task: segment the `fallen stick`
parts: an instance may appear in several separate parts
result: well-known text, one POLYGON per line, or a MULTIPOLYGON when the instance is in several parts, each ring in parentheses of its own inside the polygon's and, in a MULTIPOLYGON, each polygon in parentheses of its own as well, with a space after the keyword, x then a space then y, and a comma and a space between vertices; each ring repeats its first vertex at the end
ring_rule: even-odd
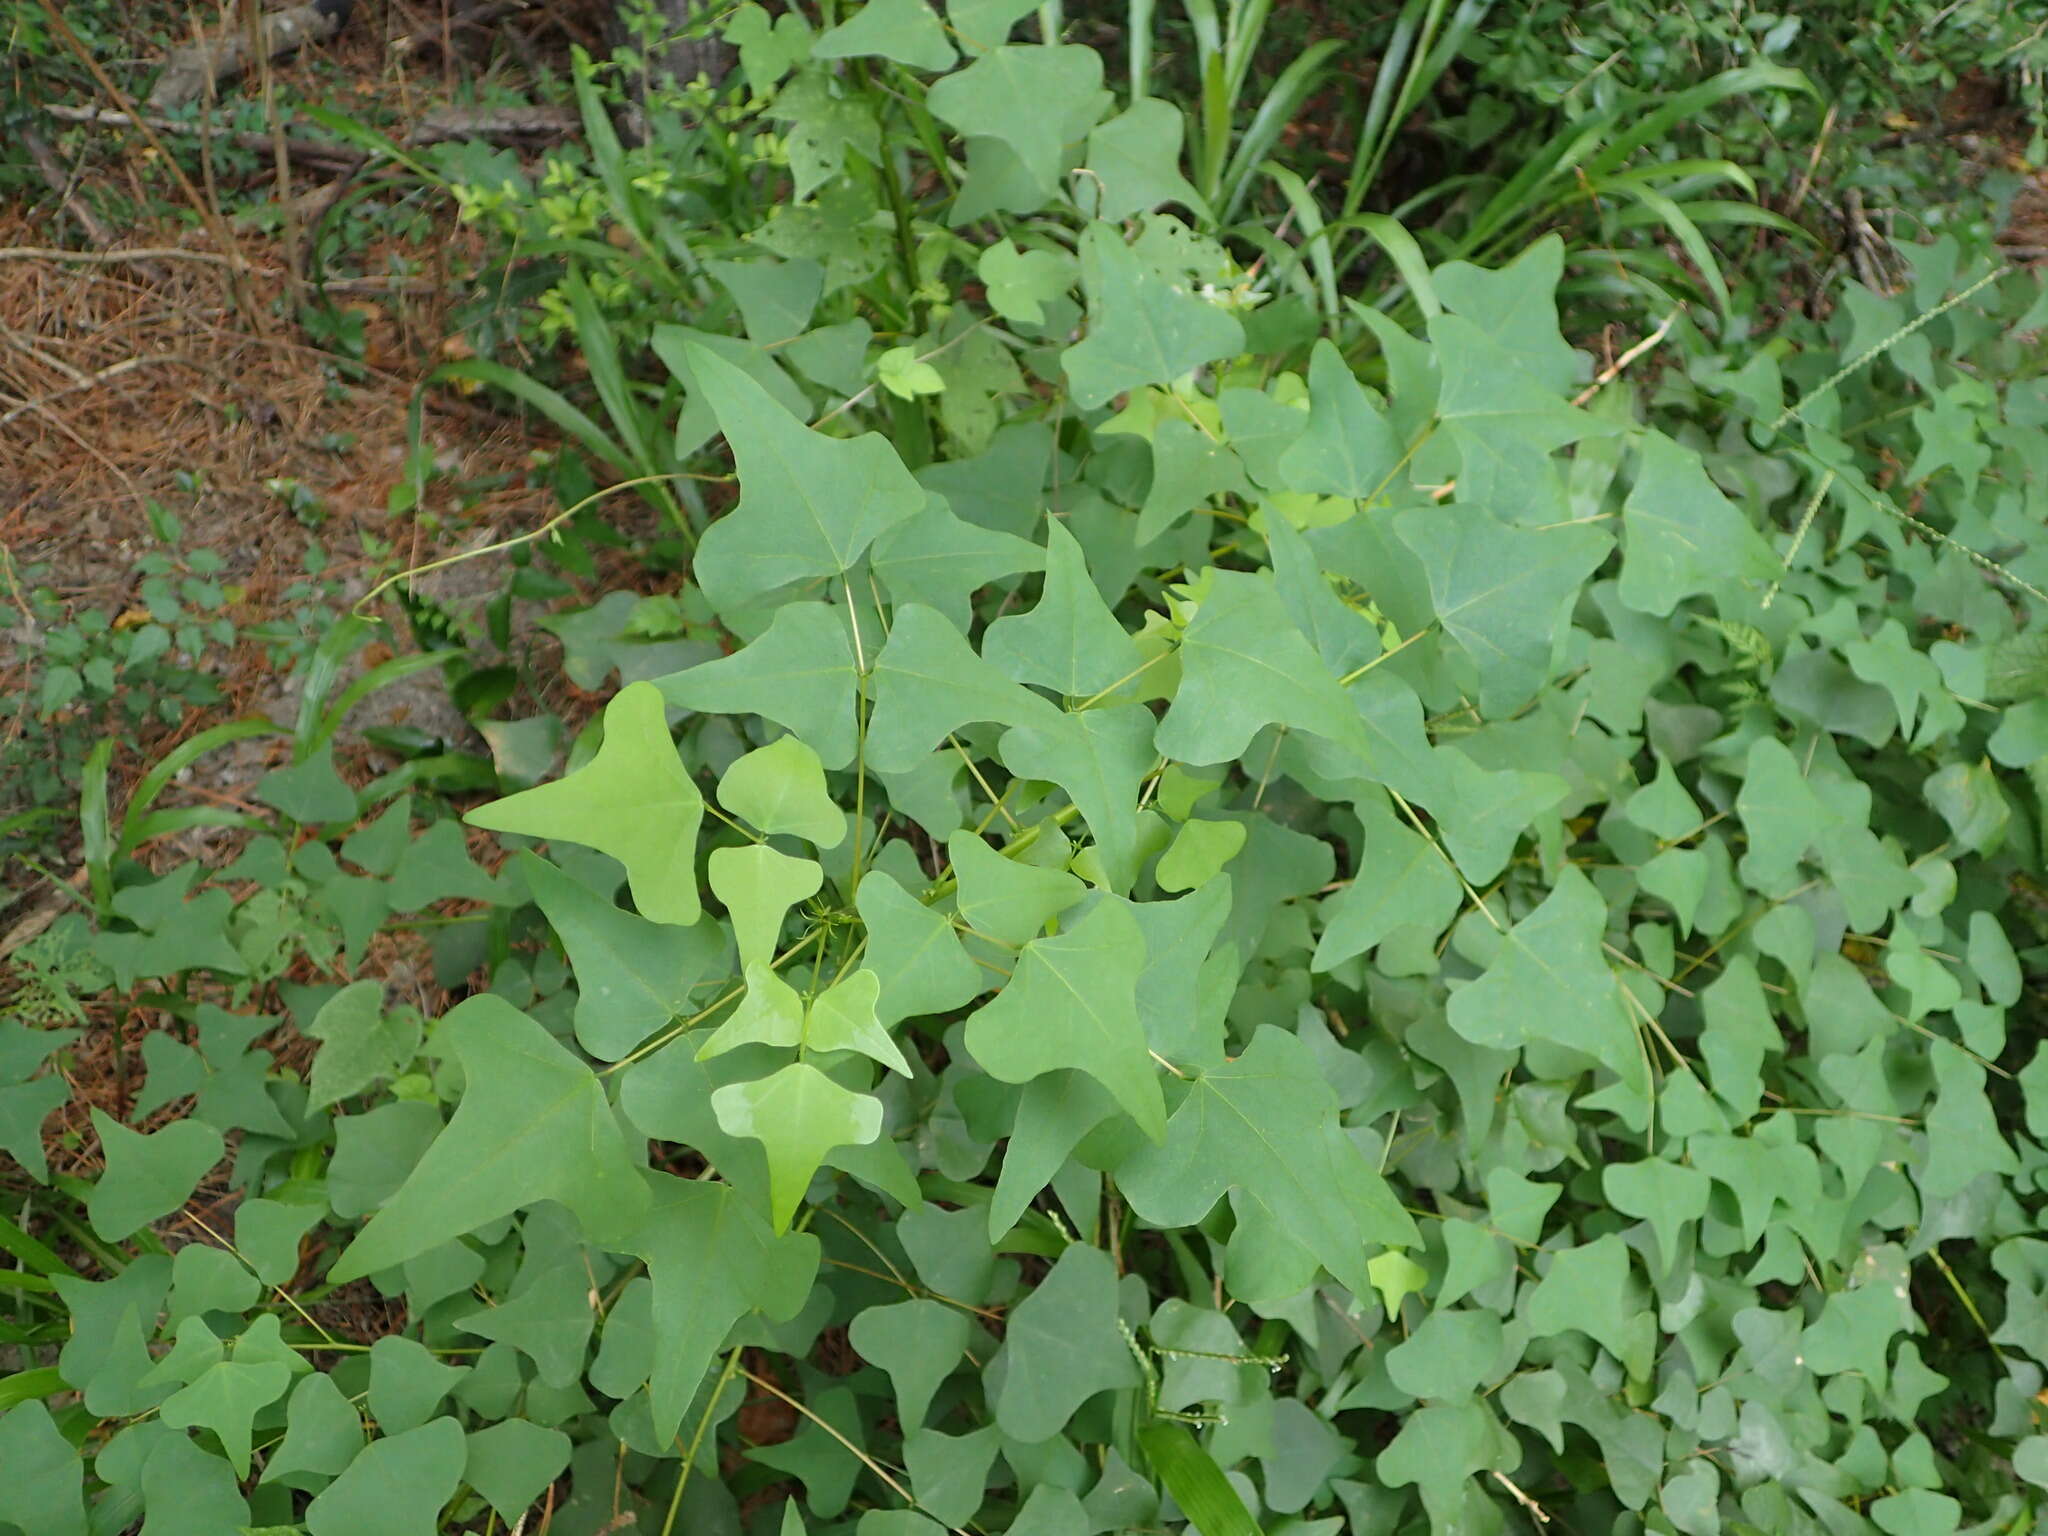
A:
MULTIPOLYGON (((251 40, 243 30, 236 29, 207 40, 173 49, 146 102, 150 108, 161 110, 181 108, 247 71, 255 62, 251 40)), ((354 0, 314 0, 310 3, 263 14, 259 23, 260 45, 271 59, 289 54, 309 44, 331 40, 347 21, 354 0)))
MULTIPOLYGON (((147 114, 134 114, 90 106, 46 105, 42 110, 59 121, 92 127, 117 128, 144 126, 160 132, 195 133, 201 130, 198 123, 147 114)), ((294 160, 326 169, 349 170, 362 166, 368 158, 365 153, 342 145, 332 145, 299 138, 285 139, 286 153, 294 160)), ((275 146, 269 134, 248 131, 227 136, 237 147, 261 154, 270 154, 275 146)))
POLYGON ((393 41, 389 47, 394 54, 406 56, 441 50, 446 38, 451 38, 458 29, 482 30, 515 13, 529 8, 534 0, 482 0, 465 6, 447 17, 445 33, 442 26, 430 26, 393 41))

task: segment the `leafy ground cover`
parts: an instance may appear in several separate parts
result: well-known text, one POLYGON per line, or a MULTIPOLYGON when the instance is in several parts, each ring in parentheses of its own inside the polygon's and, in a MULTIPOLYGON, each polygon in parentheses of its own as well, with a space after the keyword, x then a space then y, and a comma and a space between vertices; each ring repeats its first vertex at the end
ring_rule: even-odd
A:
MULTIPOLYGON (((511 399, 561 435, 528 486, 556 510, 484 552, 378 549, 354 592, 308 590, 289 708, 197 729, 125 777, 109 735, 78 759, 77 903, 16 947, 0 1037, 2 1530, 70 1532, 1122 1532, 2009 1532, 2031 1530, 2048 1473, 2039 1220, 2048 1098, 2037 976, 2048 932, 2039 840, 2048 725, 2040 278, 2010 259, 2027 119, 1981 150, 1936 136, 1905 146, 1923 176, 1972 158, 1973 191, 1888 240, 1859 156, 1893 126, 1829 70, 1832 10, 1622 47, 1603 9, 1544 52, 1545 9, 1403 5, 1347 131, 1310 134, 1336 5, 1293 47, 1267 6, 1118 7, 1124 27, 1008 0, 874 0, 713 17, 736 66, 722 91, 572 54, 563 83, 582 137, 539 165, 473 144, 417 151, 374 111, 308 114, 401 197, 444 198, 493 244, 455 356, 422 384, 386 510, 417 519, 450 480, 423 444, 428 401, 511 399), (440 676, 487 750, 386 730, 364 751, 359 707, 440 676), (530 678, 544 664, 606 702, 588 724, 530 678), (186 787, 223 757, 260 766, 210 799, 186 787), (460 603, 420 580, 480 568, 495 574, 460 603), (576 588, 630 558, 637 577, 588 604, 576 588)), ((2027 59, 2036 38, 1907 7, 1895 39, 1931 77, 2027 59)), ((210 563, 165 553, 136 635, 208 622, 210 563)), ((134 638, 78 657, 76 701, 137 662, 134 638)), ((267 492, 296 525, 321 511, 289 482, 267 492)))

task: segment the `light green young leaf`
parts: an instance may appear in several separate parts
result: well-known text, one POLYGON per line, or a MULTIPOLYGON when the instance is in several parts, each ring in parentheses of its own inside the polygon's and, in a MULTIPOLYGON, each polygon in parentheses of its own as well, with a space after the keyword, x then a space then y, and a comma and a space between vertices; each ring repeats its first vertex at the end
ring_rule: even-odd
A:
POLYGON ((578 843, 609 854, 625 866, 634 902, 648 920, 685 926, 697 922, 701 909, 695 870, 695 846, 705 803, 669 735, 661 691, 649 682, 637 682, 623 689, 605 708, 603 740, 593 760, 564 778, 496 801, 467 814, 468 823, 499 832, 578 843))
POLYGON ((1204 364, 1241 353, 1245 344, 1242 326, 1234 315, 1149 267, 1114 226, 1095 222, 1084 233, 1081 245, 1084 283, 1088 290, 1090 325, 1086 338, 1067 349, 1062 358, 1074 404, 1087 411, 1108 403, 1116 395, 1148 384, 1168 385, 1204 364))
POLYGON ((985 287, 989 305, 1004 319, 1034 325, 1044 323, 1044 305, 1066 296, 1079 272, 1072 260, 1056 250, 1036 247, 1021 250, 1007 237, 984 248, 977 261, 977 273, 985 287))
POLYGON ((822 867, 814 860, 793 858, 763 844, 716 849, 709 858, 707 872, 711 889, 729 912, 742 966, 766 965, 774 958, 777 939, 790 907, 815 895, 823 883, 822 867))
POLYGON ((516 860, 538 905, 562 941, 578 979, 575 1024, 577 1041, 591 1056, 615 1062, 672 1019, 692 1012, 696 986, 728 952, 724 926, 705 914, 689 927, 653 922, 623 910, 538 856, 523 851, 516 860))
POLYGON ((982 640, 982 659, 1015 681, 1040 686, 1069 697, 1083 698, 1113 687, 1141 664, 1137 647, 1102 598, 1090 575, 1082 547, 1059 519, 1046 520, 1045 580, 1039 600, 1029 613, 1002 616, 989 626, 982 640))
POLYGON ((1637 477, 1623 509, 1624 554, 1620 585, 1621 601, 1637 611, 1663 617, 1685 596, 1718 590, 1733 582, 1769 580, 1778 570, 1779 562, 1746 517, 1713 485, 1696 454, 1651 430, 1640 439, 1637 477))
POLYGON ((998 978, 978 967, 964 950, 951 923, 943 914, 923 904, 887 875, 876 871, 863 879, 855 902, 867 930, 867 963, 881 980, 881 994, 877 1004, 877 1021, 886 1028, 905 1018, 947 1012, 970 1001, 998 978))
POLYGON ((882 985, 875 971, 862 968, 839 979, 811 1001, 803 1024, 803 1042, 806 1050, 821 1051, 851 1050, 860 1053, 907 1078, 911 1075, 909 1063, 878 1022, 876 1007, 882 985))
POLYGON ((965 1038, 968 1051, 993 1078, 1018 1084, 1054 1070, 1074 1066, 1097 1079, 1154 1142, 1164 1142, 1167 1132, 1164 1102, 1136 1004, 1136 983, 1144 962, 1144 935, 1124 905, 1103 899, 1067 931, 1025 944, 1010 980, 994 1000, 969 1017, 965 1038))
POLYGON ((731 1136, 760 1141, 769 1166, 771 1213, 775 1232, 784 1233, 810 1182, 828 1153, 839 1147, 866 1145, 876 1140, 882 1128, 882 1105, 874 1097, 845 1089, 809 1064, 795 1061, 762 1080, 727 1085, 713 1092, 712 1105, 720 1126, 731 1136))
POLYGON ((1243 823, 1232 821, 1189 820, 1181 826, 1168 850, 1161 856, 1155 871, 1155 879, 1161 890, 1173 892, 1190 890, 1203 885, 1215 877, 1243 846, 1247 835, 1243 823))
POLYGON ((718 781, 718 798, 725 808, 760 831, 772 835, 786 834, 800 837, 820 848, 832 848, 845 839, 846 819, 828 793, 819 754, 797 737, 787 736, 735 759, 718 781))
POLYGON ((925 0, 870 0, 856 12, 818 37, 810 48, 813 57, 831 59, 878 55, 929 73, 949 69, 957 58, 940 21, 925 0))
POLYGON ((118 1242, 183 1206, 201 1179, 222 1159, 226 1148, 219 1132, 194 1120, 183 1118, 149 1135, 133 1131, 94 1108, 89 1113, 102 1148, 104 1168, 86 1200, 86 1214, 94 1232, 105 1241, 118 1242))
POLYGON ((886 439, 872 433, 849 440, 832 438, 806 428, 743 371, 694 345, 688 357, 733 453, 743 491, 740 503, 705 531, 693 571, 714 608, 723 613, 743 608, 790 583, 839 576, 852 567, 879 534, 920 512, 927 499, 886 439))
POLYGON ((537 1200, 554 1199, 574 1210, 595 1242, 630 1231, 638 1224, 646 1197, 640 1174, 599 1080, 540 1025, 495 995, 483 994, 460 1003, 445 1016, 435 1037, 463 1066, 466 1089, 453 1117, 395 1195, 345 1250, 328 1277, 335 1284, 390 1267, 537 1200))
POLYGON ((698 1060, 707 1060, 747 1044, 764 1044, 781 1048, 795 1048, 803 1039, 804 1004, 801 995, 766 963, 756 962, 745 967, 746 990, 731 1013, 701 1045, 696 1054, 698 1060))

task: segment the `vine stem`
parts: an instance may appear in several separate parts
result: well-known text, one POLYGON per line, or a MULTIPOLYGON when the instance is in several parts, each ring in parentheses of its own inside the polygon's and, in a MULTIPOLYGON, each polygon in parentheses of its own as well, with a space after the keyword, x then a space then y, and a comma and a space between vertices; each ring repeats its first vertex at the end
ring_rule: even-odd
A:
POLYGON ((683 1495, 687 1487, 700 1448, 724 1391, 739 1368, 740 1351, 734 1348, 730 1353, 690 1442, 659 1536, 672 1536, 683 1495))

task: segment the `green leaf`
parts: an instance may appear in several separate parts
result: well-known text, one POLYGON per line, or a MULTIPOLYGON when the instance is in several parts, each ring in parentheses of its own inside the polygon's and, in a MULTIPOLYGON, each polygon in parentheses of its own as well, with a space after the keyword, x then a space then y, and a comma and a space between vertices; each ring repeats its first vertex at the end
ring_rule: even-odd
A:
POLYGON ((1163 1143, 1167 1132, 1164 1103, 1137 1009, 1136 986, 1144 959, 1144 936, 1126 907, 1102 900, 1066 932, 1025 944, 1011 978, 994 1000, 969 1017, 965 1038, 967 1050, 992 1077, 1016 1084, 1064 1067, 1076 1067, 1098 1080, 1151 1139, 1163 1143))
POLYGON ((1090 574, 1081 545, 1058 518, 1046 520, 1045 577, 1039 600, 1029 613, 1003 616, 989 626, 982 640, 982 658, 1014 681, 1044 687, 1067 697, 1084 698, 1115 687, 1142 663, 1139 650, 1102 598, 1090 574))
POLYGON ((1237 1190, 1257 1201, 1287 1233, 1355 1294, 1367 1294, 1366 1253, 1369 1245, 1421 1246, 1414 1224, 1338 1127, 1336 1101, 1323 1068, 1299 1037, 1265 1025, 1239 1058, 1196 1076, 1170 1118, 1163 1147, 1139 1147, 1115 1169, 1118 1185, 1141 1218, 1160 1226, 1185 1228, 1203 1220, 1226 1191, 1237 1190))
POLYGON ((921 512, 927 498, 886 439, 871 433, 851 440, 831 438, 807 428, 742 370, 693 344, 688 358, 733 453, 743 491, 740 503, 705 531, 693 570, 712 606, 722 614, 740 610, 790 583, 839 577, 849 570, 879 534, 921 512))
POLYGON ((163 1422, 177 1428, 207 1428, 216 1433, 238 1478, 246 1479, 249 1473, 255 1416, 286 1392, 292 1377, 288 1366, 272 1361, 245 1363, 238 1360, 220 1360, 163 1403, 158 1411, 163 1422))
POLYGON ((821 34, 812 45, 811 54, 817 58, 884 57, 929 73, 950 69, 957 57, 938 18, 924 0, 869 0, 851 17, 821 34))
POLYGON ((568 1466, 573 1444, 565 1433, 516 1418, 504 1420, 468 1434, 462 1480, 484 1498, 508 1526, 515 1525, 568 1466))
POLYGON ((1536 1338, 1576 1329, 1602 1345, 1635 1376, 1646 1375, 1655 1341, 1655 1321, 1630 1274, 1629 1249, 1620 1236, 1612 1234, 1559 1252, 1530 1295, 1527 1326, 1536 1338))
POLYGON ((970 1315, 962 1309, 933 1300, 920 1298, 894 1304, 867 1308, 854 1319, 848 1336, 854 1348, 866 1359, 887 1372, 894 1388, 899 1420, 908 1432, 922 1427, 931 1401, 941 1383, 958 1365, 970 1343, 970 1315))
POLYGON ((371 1347, 368 1406, 381 1431, 387 1434, 413 1429, 425 1424, 452 1390, 468 1373, 468 1368, 441 1360, 423 1345, 409 1338, 393 1335, 378 1339, 371 1347))
POLYGON ((1298 492, 1366 500, 1381 497, 1406 455, 1394 429, 1374 406, 1335 346, 1326 339, 1318 340, 1311 354, 1308 381, 1311 406, 1306 429, 1280 457, 1278 473, 1288 488, 1298 492))
POLYGON ((1779 562, 1746 517, 1709 480, 1698 456, 1653 430, 1640 438, 1637 477, 1623 508, 1624 554, 1619 590, 1622 602, 1638 611, 1662 617, 1687 595, 1720 590, 1732 582, 1768 580, 1779 571, 1779 562))
POLYGON ((401 1434, 380 1439, 367 1446, 348 1467, 307 1509, 305 1520, 309 1536, 432 1536, 439 1529, 439 1511, 456 1492, 466 1463, 466 1439, 456 1419, 444 1417, 401 1434))
POLYGON ((819 1240, 807 1233, 775 1234, 754 1206, 727 1184, 647 1174, 650 1202, 643 1228, 624 1247, 647 1262, 653 1285, 653 1323, 659 1348, 652 1363, 651 1391, 656 1437, 664 1443, 673 1438, 714 1357, 736 1323, 756 1310, 775 1322, 794 1318, 810 1295, 819 1260, 819 1240))
POLYGON ((1016 535, 980 527, 955 515, 943 497, 933 494, 919 516, 896 525, 876 540, 869 563, 895 605, 917 603, 937 610, 963 632, 969 627, 973 594, 1000 577, 1041 568, 1044 553, 1016 535))
POLYGON ((816 751, 825 769, 837 770, 851 762, 856 753, 858 676, 847 611, 819 602, 795 602, 776 609, 767 630, 736 654, 659 679, 660 691, 669 704, 707 714, 757 714, 784 726, 816 751))
POLYGON ((300 1380, 289 1401, 286 1433, 281 1443, 267 1456, 261 1483, 281 1482, 290 1487, 321 1487, 344 1471, 365 1445, 361 1416, 327 1374, 315 1372, 300 1380))
POLYGON ((48 1116, 71 1100, 71 1089, 61 1076, 53 1074, 22 1083, 0 1087, 0 1153, 4 1153, 40 1184, 48 1181, 49 1171, 42 1127, 48 1116))
POLYGON ((1001 46, 990 49, 965 67, 932 84, 925 100, 932 114, 967 137, 995 140, 1008 150, 1027 177, 1040 187, 1051 189, 1066 168, 1065 148, 1070 138, 1085 132, 1101 113, 1102 58, 1094 49, 1077 46, 1001 46), (1069 133, 1077 114, 1085 117, 1075 132, 1069 133))
POLYGON ((62 1436, 44 1403, 27 1400, 0 1416, 0 1465, 7 1468, 8 1484, 6 1518, 24 1531, 40 1536, 86 1536, 88 1528, 83 1493, 83 1465, 75 1448, 62 1436))
POLYGON ((511 1344, 532 1361, 540 1384, 559 1391, 572 1387, 581 1376, 594 1323, 589 1267, 576 1255, 540 1269, 530 1259, 509 1297, 498 1304, 453 1320, 456 1327, 477 1336, 511 1344))
POLYGON ((1117 1277, 1107 1253, 1079 1243, 1069 1245, 1035 1289, 1011 1310, 1000 1355, 1000 1385, 991 1392, 996 1423, 1010 1439, 1033 1444, 1060 1433, 1083 1403, 1098 1392, 1134 1388, 1141 1382, 1137 1365, 1117 1325, 1117 1277))
POLYGON ((1529 701, 1549 675, 1553 646, 1584 581, 1604 560, 1613 542, 1603 530, 1583 524, 1532 528, 1513 525, 1480 506, 1455 503, 1400 513, 1394 524, 1399 539, 1415 554, 1427 574, 1433 611, 1446 634, 1456 641, 1477 672, 1481 713, 1489 718, 1505 717, 1529 701))
POLYGON ((963 830, 952 835, 946 847, 957 885, 959 915, 971 930, 1007 946, 1017 946, 1042 935, 1048 922, 1076 903, 1086 891, 1081 881, 1063 870, 1043 868, 996 852, 977 834, 963 830))
POLYGON ((1512 1050, 1540 1041, 1571 1048, 1609 1068, 1648 1110, 1649 1066, 1615 977, 1601 951, 1608 910, 1596 887, 1574 866, 1567 866, 1542 904, 1503 935, 1483 975, 1452 992, 1446 1017, 1458 1034, 1477 1045, 1512 1050))
POLYGON ((598 1079, 539 1025, 495 995, 480 995, 458 1004, 441 1022, 435 1039, 462 1064, 466 1088, 454 1116, 398 1191, 346 1249, 328 1276, 334 1284, 385 1269, 538 1200, 555 1199, 575 1212, 594 1241, 635 1229, 646 1197, 639 1172, 598 1079))
POLYGON ((881 1134, 882 1106, 874 1097, 845 1089, 809 1064, 795 1061, 762 1080, 727 1085, 713 1092, 712 1105, 722 1129, 731 1136, 759 1141, 766 1152, 770 1178, 770 1204, 775 1232, 784 1233, 810 1182, 828 1153, 836 1148, 869 1144, 881 1134))
POLYGON ((1242 756, 1259 729, 1271 723, 1309 732, 1352 750, 1363 773, 1392 772, 1354 704, 1289 616, 1270 573, 1215 570, 1205 574, 1207 589, 1185 632, 1179 654, 1183 678, 1155 739, 1158 751, 1171 761, 1194 765, 1228 762, 1242 756))
POLYGON ((726 809, 766 834, 793 834, 824 850, 837 846, 846 836, 846 817, 829 795, 818 753, 795 736, 788 736, 738 757, 719 779, 718 798, 726 809))
POLYGON ((1464 1398, 1497 1374, 1505 1336, 1500 1319, 1491 1312, 1431 1310, 1412 1334, 1388 1353, 1385 1369, 1394 1385, 1418 1398, 1443 1400, 1464 1398))
POLYGON ((321 1109, 362 1092, 375 1082, 397 1077, 418 1053, 423 1033, 418 1016, 404 1009, 385 1012, 383 982, 363 979, 344 988, 323 1004, 305 1031, 322 1042, 310 1075, 308 1108, 321 1109))
POLYGON ((1178 524, 1190 511, 1206 507, 1212 500, 1227 494, 1249 499, 1253 493, 1235 449, 1187 422, 1169 419, 1160 422, 1152 435, 1153 475, 1134 535, 1138 545, 1146 545, 1178 524))
POLYGON ((674 1018, 692 1013, 697 986, 728 953, 725 927, 706 914, 687 927, 655 922, 623 910, 540 857, 523 851, 515 859, 535 900, 564 945, 578 979, 574 1024, 577 1042, 599 1060, 616 1061, 674 1018))
POLYGON ((332 742, 323 742, 304 760, 265 775, 253 788, 256 798, 272 806, 298 824, 310 826, 354 820, 357 813, 357 797, 335 770, 332 760, 332 742))
POLYGON ((605 852, 624 864, 636 906, 650 920, 686 926, 696 922, 701 910, 695 870, 695 845, 704 802, 669 735, 661 691, 648 682, 626 686, 605 708, 604 737, 593 760, 561 780, 535 787, 470 812, 465 819, 472 825, 529 837, 566 840, 605 852))
POLYGON ((1464 899, 1455 873, 1437 847, 1403 825, 1387 807, 1363 801, 1355 806, 1362 828, 1356 873, 1346 887, 1322 903, 1323 929, 1311 963, 1314 969, 1325 971, 1367 951, 1398 930, 1411 927, 1432 941, 1458 912, 1464 899))
POLYGON ((861 882, 856 903, 868 934, 867 962, 882 982, 877 1007, 877 1021, 886 1028, 905 1018, 948 1012, 973 999, 994 980, 968 957, 951 923, 939 912, 921 903, 886 873, 874 872, 861 882))
POLYGON ((1712 1180, 1700 1170, 1660 1159, 1646 1159, 1636 1163, 1609 1163, 1603 1171, 1603 1189, 1616 1210, 1648 1222, 1654 1232, 1663 1271, 1668 1273, 1680 1255, 1680 1236, 1684 1229, 1706 1215, 1712 1180))
POLYGON ((1208 221, 1210 215, 1206 202, 1181 173, 1180 164, 1186 125, 1181 109, 1155 96, 1136 99, 1124 112, 1095 127, 1088 136, 1087 167, 1099 185, 1094 216, 1112 225, 1168 202, 1178 203, 1208 221))
POLYGON ((1244 350, 1243 328, 1233 314, 1150 268, 1113 225, 1093 222, 1082 235, 1081 252, 1090 319, 1089 333, 1061 356, 1074 404, 1087 411, 1103 405, 1119 394, 1146 385, 1169 385, 1206 363, 1237 355, 1244 350))
POLYGON ((789 908, 817 893, 823 882, 823 871, 815 860, 794 858, 762 844, 715 849, 708 862, 708 879, 714 893, 725 906, 731 919, 742 966, 765 965, 774 958, 777 940, 789 908))
POLYGON ((1509 1472, 1520 1464, 1524 1452, 1515 1437, 1499 1424, 1483 1400, 1469 1399, 1459 1402, 1428 1403, 1403 1416, 1400 1431, 1374 1463, 1379 1479, 1389 1487, 1418 1486, 1433 1529, 1458 1529, 1467 1480, 1480 1471, 1509 1472))
POLYGON ((882 773, 907 773, 960 726, 979 721, 993 721, 1012 726, 1048 725, 1060 712, 1040 696, 1023 688, 973 651, 959 631, 933 610, 913 603, 898 609, 887 641, 875 663, 874 705, 867 738, 867 765, 882 773))
POLYGON ((1122 703, 1064 714, 1042 726, 1016 727, 1004 733, 997 752, 1004 766, 1015 775, 1058 785, 1079 810, 1092 837, 1103 877, 1112 891, 1127 892, 1138 874, 1138 801, 1141 787, 1158 759, 1152 743, 1157 723, 1149 709, 1139 703, 1122 703))
POLYGON ((86 1214, 94 1232, 104 1241, 117 1242, 184 1206, 201 1179, 221 1161, 226 1149, 218 1130, 190 1119, 178 1120, 149 1135, 133 1131, 93 1108, 89 1114, 101 1145, 105 1167, 86 1200, 86 1214))

